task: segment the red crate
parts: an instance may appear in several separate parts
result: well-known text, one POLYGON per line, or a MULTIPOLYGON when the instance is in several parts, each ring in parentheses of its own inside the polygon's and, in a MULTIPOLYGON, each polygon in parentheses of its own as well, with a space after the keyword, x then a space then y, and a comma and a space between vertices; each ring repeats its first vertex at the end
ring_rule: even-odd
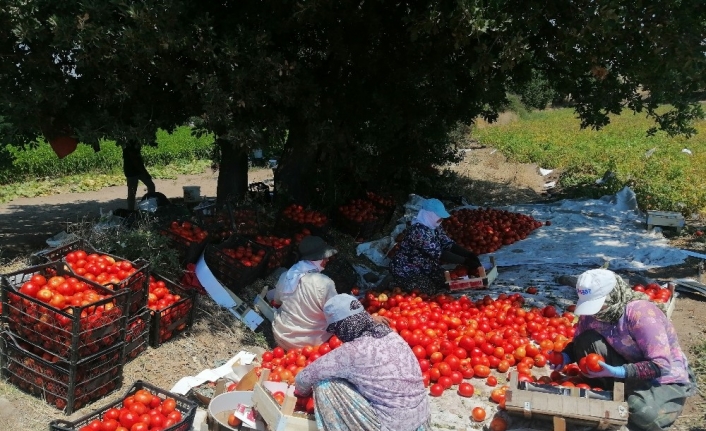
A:
POLYGON ((88 404, 101 398, 121 386, 123 365, 122 363, 123 343, 118 344, 109 349, 74 363, 61 361, 53 362, 31 352, 32 346, 16 338, 10 332, 3 332, 2 337, 3 348, 2 363, 2 371, 5 378, 25 392, 41 397, 49 404, 63 411, 68 415, 88 404))
MULTIPOLYGON (((117 283, 105 283, 104 286, 110 286, 114 290, 126 290, 130 292, 129 306, 130 315, 134 315, 146 305, 147 299, 147 284, 149 272, 149 264, 146 260, 138 259, 134 261, 130 261, 135 272, 131 275, 117 283)), ((108 256, 116 261, 127 261, 127 259, 98 250, 83 238, 59 247, 34 254, 31 259, 34 264, 39 264, 63 260, 70 253, 78 250, 82 250, 89 254, 98 254, 108 256)), ((67 262, 74 272, 78 272, 71 263, 67 262)))
POLYGON ((146 350, 149 344, 150 328, 150 323, 151 313, 149 309, 144 309, 137 315, 129 319, 126 330, 124 359, 126 364, 139 356, 143 352, 146 350))
POLYGON ((123 407, 123 401, 126 397, 134 394, 139 390, 147 390, 153 395, 158 396, 162 401, 168 398, 174 399, 176 403, 176 409, 181 415, 181 421, 169 427, 163 429, 163 431, 191 431, 197 410, 197 404, 193 401, 181 396, 159 388, 148 383, 137 380, 127 392, 123 399, 109 404, 100 409, 74 421, 55 420, 50 423, 50 431, 78 431, 94 420, 102 420, 104 415, 108 410, 113 408, 120 409, 123 407))
POLYGON ((186 290, 174 282, 157 274, 153 274, 152 277, 156 283, 162 281, 171 294, 181 296, 179 300, 167 307, 161 310, 152 310, 151 326, 150 333, 150 344, 153 348, 157 348, 163 343, 171 339, 176 335, 190 329, 193 324, 195 315, 197 296, 197 292, 192 289, 186 290))
POLYGON ((114 291, 73 274, 63 263, 55 262, 28 268, 4 275, 2 279, 2 311, 3 319, 13 333, 30 342, 65 360, 73 362, 93 354, 124 340, 127 320, 127 301, 129 297, 127 290, 114 291), (76 277, 105 298, 83 306, 69 306, 61 310, 19 291, 20 287, 37 273, 48 278, 55 275, 76 277))
POLYGON ((218 245, 209 245, 206 249, 204 257, 206 263, 214 276, 226 286, 232 290, 240 289, 247 286, 257 279, 264 271, 268 257, 266 248, 244 237, 233 237, 225 243, 218 245), (250 247, 254 252, 262 254, 260 262, 254 266, 247 266, 236 258, 232 257, 228 254, 228 250, 235 250, 240 247, 250 247))

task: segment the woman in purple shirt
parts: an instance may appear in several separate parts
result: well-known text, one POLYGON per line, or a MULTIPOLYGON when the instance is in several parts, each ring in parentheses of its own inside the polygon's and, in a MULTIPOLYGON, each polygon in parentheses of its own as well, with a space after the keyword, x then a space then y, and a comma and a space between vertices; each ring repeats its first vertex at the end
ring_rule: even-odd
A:
POLYGON ((579 319, 574 340, 566 346, 563 352, 564 365, 576 361, 590 353, 598 353, 606 359, 601 371, 589 373, 588 377, 607 379, 602 382, 612 384, 613 379, 624 380, 629 410, 628 425, 630 429, 656 431, 665 429, 672 425, 682 411, 686 398, 696 393, 695 378, 680 347, 674 327, 663 311, 643 294, 632 290, 623 279, 609 270, 596 269, 584 272, 578 279, 576 287, 579 298, 575 312, 579 319))
POLYGON ((411 349, 401 337, 386 325, 375 323, 356 298, 347 294, 339 294, 329 299, 324 306, 324 312, 328 325, 327 330, 342 340, 344 344, 310 364, 297 375, 295 387, 297 395, 310 395, 313 391, 317 428, 331 431, 425 431, 430 429, 429 420, 430 416, 429 403, 418 362, 411 349))

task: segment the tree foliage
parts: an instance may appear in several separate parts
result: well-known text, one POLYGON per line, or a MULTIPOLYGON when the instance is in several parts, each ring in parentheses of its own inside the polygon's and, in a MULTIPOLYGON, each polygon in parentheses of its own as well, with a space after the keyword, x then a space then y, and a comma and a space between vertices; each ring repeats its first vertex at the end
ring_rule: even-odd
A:
POLYGON ((284 152, 276 177, 279 192, 305 203, 319 201, 334 203, 366 187, 391 187, 406 191, 422 176, 457 156, 448 132, 480 116, 492 121, 507 102, 507 90, 533 82, 539 72, 560 94, 570 94, 584 127, 603 127, 611 115, 627 108, 654 117, 657 126, 671 133, 692 133, 689 121, 703 114, 690 95, 703 88, 706 5, 701 0, 523 1, 516 0, 328 1, 263 0, 255 2, 172 0, 49 1, 0 0, 0 113, 12 126, 6 136, 14 142, 29 142, 44 129, 68 129, 85 143, 95 144, 100 137, 152 143, 156 128, 170 129, 196 116, 199 129, 215 133, 221 145, 236 149, 229 157, 242 157, 243 150, 284 142, 284 152), (655 110, 662 103, 674 107, 665 114, 655 110))

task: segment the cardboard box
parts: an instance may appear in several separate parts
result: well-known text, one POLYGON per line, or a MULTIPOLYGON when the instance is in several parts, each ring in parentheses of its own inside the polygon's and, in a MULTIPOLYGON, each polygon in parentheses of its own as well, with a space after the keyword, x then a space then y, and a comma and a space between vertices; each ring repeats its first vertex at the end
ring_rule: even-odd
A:
POLYGON ((536 417, 554 420, 555 430, 566 429, 566 422, 572 422, 578 425, 586 425, 595 426, 601 429, 618 428, 627 424, 628 418, 628 406, 624 396, 624 384, 620 382, 615 382, 611 401, 598 398, 591 398, 592 391, 588 391, 578 388, 568 388, 568 395, 537 392, 518 388, 518 372, 511 372, 510 388, 506 394, 506 410, 511 413, 521 414, 527 418, 536 417))
POLYGON ((317 431, 316 422, 312 415, 293 411, 296 403, 296 399, 293 386, 287 387, 286 383, 276 383, 266 381, 269 375, 269 370, 263 368, 259 381, 255 386, 252 397, 254 406, 260 416, 270 430, 285 431, 317 431), (281 407, 273 398, 270 390, 264 386, 274 383, 278 390, 282 390, 285 394, 285 399, 281 407))
POLYGON ((498 272, 494 257, 490 256, 491 268, 487 271, 483 268, 482 272, 485 272, 478 277, 468 277, 460 279, 452 280, 449 271, 445 271, 446 282, 451 292, 458 292, 468 290, 475 290, 488 289, 498 276, 498 272))

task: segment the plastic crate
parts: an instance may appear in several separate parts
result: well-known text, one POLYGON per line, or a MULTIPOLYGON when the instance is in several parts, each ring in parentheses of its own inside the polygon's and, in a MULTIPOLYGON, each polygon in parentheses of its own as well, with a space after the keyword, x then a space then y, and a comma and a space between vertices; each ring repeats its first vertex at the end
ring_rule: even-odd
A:
POLYGON ((265 274, 269 274, 277 268, 289 266, 289 264, 292 258, 292 254, 294 246, 294 243, 291 238, 285 235, 259 235, 254 237, 250 237, 251 240, 267 249, 268 253, 268 257, 265 270, 265 274), (273 236, 280 240, 288 240, 289 244, 276 248, 272 245, 264 244, 267 240, 262 237, 269 237, 273 236))
POLYGON ((50 431, 77 431, 94 420, 101 420, 106 411, 112 408, 122 409, 123 399, 142 389, 149 391, 153 395, 158 396, 162 401, 168 398, 174 399, 176 403, 176 410, 181 413, 182 419, 179 423, 163 429, 163 431, 191 431, 197 410, 197 404, 193 401, 181 396, 159 388, 143 381, 138 380, 132 386, 121 400, 109 404, 100 409, 78 419, 74 421, 55 420, 50 423, 50 431))
MULTIPOLYGON (((130 292, 129 306, 130 314, 134 315, 146 305, 148 292, 149 261, 138 259, 134 261, 130 261, 136 272, 123 280, 116 284, 111 284, 113 290, 126 290, 130 292)), ((118 261, 128 261, 128 259, 98 250, 83 238, 75 241, 53 249, 42 251, 31 256, 31 261, 36 265, 63 260, 66 255, 73 251, 82 250, 89 254, 95 253, 108 256, 118 261)))
POLYGON ((68 363, 63 361, 53 362, 28 350, 26 344, 8 332, 3 332, 2 337, 3 350, 2 361, 2 370, 4 378, 25 392, 41 397, 49 404, 63 411, 68 415, 88 404, 105 396, 121 386, 123 366, 122 361, 123 347, 122 343, 75 363, 68 363))
POLYGON ((149 344, 151 311, 149 309, 145 309, 130 319, 129 319, 126 330, 124 360, 126 364, 138 357, 143 352, 146 350, 149 344))
POLYGON ((218 243, 226 240, 235 232, 235 224, 233 217, 231 206, 227 204, 218 205, 213 201, 209 203, 202 204, 193 209, 193 213, 202 227, 208 232, 212 242, 218 243))
POLYGON ((206 232, 208 232, 205 228, 197 223, 194 223, 188 220, 178 219, 180 220, 174 220, 162 226, 159 230, 160 235, 162 235, 170 239, 171 245, 177 250, 181 264, 195 263, 199 258, 210 241, 210 236, 205 237, 202 241, 192 241, 172 231, 172 223, 177 223, 181 224, 186 221, 206 232))
POLYGON ((96 353, 117 343, 124 341, 127 321, 127 301, 129 297, 126 290, 115 291, 74 275, 62 263, 55 262, 28 268, 2 276, 2 317, 10 331, 21 338, 64 360, 74 362, 82 358, 96 353), (54 275, 76 277, 105 298, 84 306, 71 306, 60 310, 23 293, 19 292, 20 287, 35 274, 41 274, 48 278, 54 275))
POLYGON ((158 311, 151 311, 152 315, 150 326, 150 344, 153 348, 157 348, 163 343, 171 339, 176 335, 190 329, 194 322, 197 297, 197 293, 194 289, 186 290, 174 282, 157 274, 153 274, 155 281, 163 281, 170 293, 182 296, 179 300, 166 308, 158 311))
POLYGON ((267 261, 268 257, 266 248, 244 237, 233 237, 225 243, 218 245, 209 245, 206 249, 204 258, 207 265, 216 278, 226 286, 232 290, 240 289, 249 285, 263 274, 267 261), (235 249, 250 246, 255 253, 262 251, 261 262, 255 266, 246 266, 239 260, 223 252, 228 249, 235 249))
POLYGON ((355 285, 356 286, 358 282, 358 275, 350 262, 340 255, 333 255, 326 265, 322 273, 330 278, 334 281, 337 293, 350 293, 355 285))

